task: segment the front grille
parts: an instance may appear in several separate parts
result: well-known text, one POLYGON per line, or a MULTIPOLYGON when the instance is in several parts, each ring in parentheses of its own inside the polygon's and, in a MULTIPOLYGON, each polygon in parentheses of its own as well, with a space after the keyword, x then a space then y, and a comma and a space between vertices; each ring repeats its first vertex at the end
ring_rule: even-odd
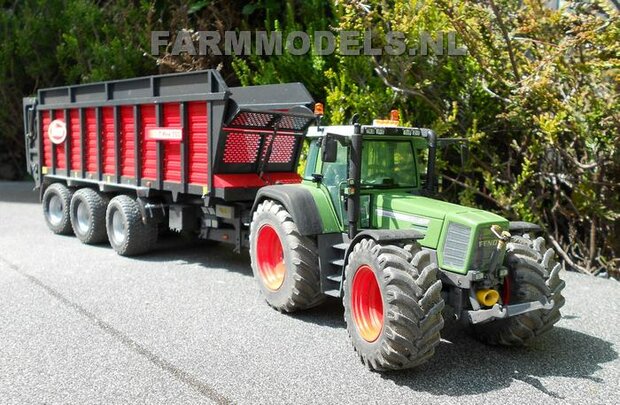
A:
POLYGON ((462 269, 465 267, 465 261, 469 245, 469 242, 471 234, 471 228, 466 226, 455 223, 450 223, 448 229, 443 251, 443 263, 452 267, 462 269))

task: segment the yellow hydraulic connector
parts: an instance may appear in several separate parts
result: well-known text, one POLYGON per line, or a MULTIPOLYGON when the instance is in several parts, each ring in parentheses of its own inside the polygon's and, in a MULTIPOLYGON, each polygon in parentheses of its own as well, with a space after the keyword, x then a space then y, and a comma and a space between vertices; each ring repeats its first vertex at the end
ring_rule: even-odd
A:
POLYGON ((479 303, 484 306, 489 307, 493 306, 498 302, 499 298, 499 293, 492 289, 481 289, 476 292, 476 297, 479 303))

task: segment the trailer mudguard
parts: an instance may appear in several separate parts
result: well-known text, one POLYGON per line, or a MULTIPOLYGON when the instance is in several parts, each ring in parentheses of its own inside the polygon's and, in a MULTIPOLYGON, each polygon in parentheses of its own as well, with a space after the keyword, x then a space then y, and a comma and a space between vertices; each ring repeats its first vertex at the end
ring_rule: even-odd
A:
POLYGON ((291 215, 301 234, 304 235, 317 235, 323 233, 323 227, 321 217, 315 201, 310 191, 298 185, 275 185, 262 187, 257 194, 252 209, 252 213, 262 201, 269 199, 277 201, 282 204, 291 215))

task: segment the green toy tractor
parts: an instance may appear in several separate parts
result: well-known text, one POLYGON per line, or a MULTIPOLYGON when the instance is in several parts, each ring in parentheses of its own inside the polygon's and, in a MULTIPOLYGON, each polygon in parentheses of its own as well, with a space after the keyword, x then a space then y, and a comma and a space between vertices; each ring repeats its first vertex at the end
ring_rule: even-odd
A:
POLYGON ((313 126, 306 133, 311 142, 302 184, 266 186, 260 189, 254 203, 249 240, 253 271, 269 304, 278 310, 289 312, 316 306, 329 296, 343 299, 347 329, 353 344, 363 363, 373 370, 393 370, 414 367, 429 359, 440 341, 445 303, 452 308, 455 318, 470 326, 479 340, 494 345, 521 346, 551 329, 560 318, 560 309, 564 303, 561 293, 565 283, 559 278, 560 265, 555 261, 553 250, 546 248, 538 226, 524 222, 511 222, 496 214, 432 199, 436 186, 435 165, 437 149, 442 141, 430 129, 398 127, 396 121, 380 121, 373 125, 313 126))

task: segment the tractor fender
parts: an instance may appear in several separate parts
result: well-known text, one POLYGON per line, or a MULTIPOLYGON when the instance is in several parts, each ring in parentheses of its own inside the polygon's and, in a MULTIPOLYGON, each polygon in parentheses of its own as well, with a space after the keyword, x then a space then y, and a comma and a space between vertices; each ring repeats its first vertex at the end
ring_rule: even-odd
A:
POLYGON ((315 201, 310 191, 298 185, 274 185, 262 187, 258 192, 251 211, 254 212, 259 204, 268 199, 274 200, 282 204, 286 210, 290 213, 301 234, 305 236, 323 234, 323 227, 319 211, 315 201))
POLYGON ((538 234, 542 232, 542 228, 538 225, 533 223, 522 221, 509 221, 509 232, 514 235, 519 234, 529 233, 538 234))
POLYGON ((348 263, 349 256, 356 244, 360 242, 362 239, 369 238, 374 240, 379 243, 384 242, 390 242, 410 240, 420 240, 424 238, 425 234, 419 231, 412 229, 385 230, 381 229, 372 229, 370 230, 365 230, 359 233, 354 237, 346 251, 342 268, 340 288, 340 294, 342 297, 342 290, 344 285, 344 281, 345 270, 348 263))

